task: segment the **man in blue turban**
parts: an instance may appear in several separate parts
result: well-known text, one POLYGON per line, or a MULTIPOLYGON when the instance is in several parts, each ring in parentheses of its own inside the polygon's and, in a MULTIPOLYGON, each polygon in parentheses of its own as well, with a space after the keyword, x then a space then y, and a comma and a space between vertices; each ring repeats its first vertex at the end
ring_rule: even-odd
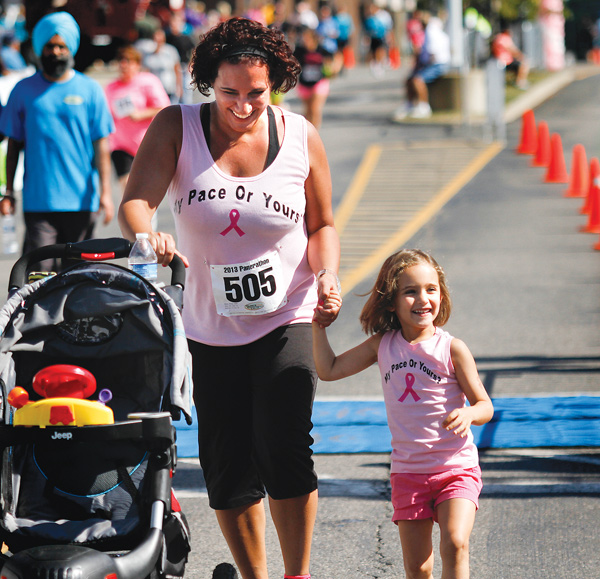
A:
POLYGON ((39 59, 43 71, 51 79, 58 79, 69 70, 73 68, 74 57, 79 47, 80 37, 80 29, 74 18, 68 12, 56 12, 45 16, 35 26, 32 35, 32 44, 34 52, 39 59), (48 50, 47 45, 54 46, 57 42, 52 42, 55 36, 60 38, 59 44, 64 45, 67 50, 57 51, 53 49, 48 50))
POLYGON ((80 37, 80 29, 75 19, 68 12, 55 12, 47 15, 40 20, 33 29, 32 42, 34 51, 39 58, 45 45, 54 35, 58 35, 62 38, 72 55, 75 55, 79 47, 80 37))
MULTIPOLYGON (((13 189, 15 172, 20 151, 24 150, 24 173, 22 197, 25 226, 24 253, 49 244, 75 242, 92 237, 99 210, 103 211, 105 225, 115 216, 111 185, 111 167, 108 136, 115 128, 102 88, 96 81, 73 69, 74 57, 79 47, 80 35, 79 26, 73 17, 65 12, 56 12, 43 17, 35 26, 32 36, 33 48, 40 61, 41 71, 17 83, 0 115, 0 133, 9 137, 6 163, 7 181, 6 193, 0 201, 0 214, 13 213, 15 200, 13 189)), ((51 261, 32 265, 32 269, 47 270, 59 268, 59 264, 51 261)))

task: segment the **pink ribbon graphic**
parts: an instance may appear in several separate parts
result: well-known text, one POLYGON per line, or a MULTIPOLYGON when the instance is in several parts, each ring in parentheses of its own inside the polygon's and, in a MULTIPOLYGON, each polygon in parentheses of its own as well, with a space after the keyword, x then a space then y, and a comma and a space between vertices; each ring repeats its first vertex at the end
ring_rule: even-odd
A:
POLYGON ((411 373, 407 373, 405 377, 406 384, 406 388, 403 394, 398 400, 403 403, 409 394, 413 397, 414 401, 420 400, 420 396, 414 391, 413 386, 415 382, 415 376, 411 373))
POLYGON ((240 213, 234 209, 229 212, 230 224, 225 230, 223 230, 220 234, 223 236, 227 235, 231 230, 235 230, 241 238, 246 233, 237 226, 240 217, 240 213))

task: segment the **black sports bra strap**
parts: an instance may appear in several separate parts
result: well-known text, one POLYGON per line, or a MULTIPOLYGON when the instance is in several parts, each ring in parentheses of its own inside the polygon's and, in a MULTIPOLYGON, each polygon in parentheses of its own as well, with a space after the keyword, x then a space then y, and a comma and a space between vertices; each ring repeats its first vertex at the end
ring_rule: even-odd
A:
POLYGON ((277 130, 277 126, 274 113, 270 105, 267 108, 268 119, 269 141, 267 158, 266 163, 266 167, 268 167, 272 164, 276 157, 280 149, 279 140, 277 130))
POLYGON ((200 114, 200 118, 203 131, 208 149, 210 150, 210 104, 204 104, 201 108, 200 114))
MULTIPOLYGON (((268 136, 269 140, 266 164, 265 168, 269 167, 275 159, 280 149, 280 145, 277 130, 277 126, 274 113, 271 107, 267 106, 268 124, 268 136)), ((205 104, 201 107, 200 118, 202 127, 208 148, 210 149, 210 104, 205 104)))

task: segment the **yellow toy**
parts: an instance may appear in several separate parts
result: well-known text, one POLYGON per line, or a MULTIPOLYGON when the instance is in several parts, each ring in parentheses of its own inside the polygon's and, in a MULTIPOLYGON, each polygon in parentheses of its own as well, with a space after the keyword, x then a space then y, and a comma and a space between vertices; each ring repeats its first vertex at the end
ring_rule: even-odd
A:
POLYGON ((113 411, 104 404, 112 398, 110 391, 106 390, 99 391, 99 401, 85 400, 96 391, 96 379, 90 372, 77 366, 67 365, 54 365, 43 369, 34 376, 32 384, 34 390, 45 398, 34 402, 30 401, 28 392, 17 385, 8 395, 8 401, 15 409, 13 420, 14 426, 37 426, 43 428, 50 426, 77 426, 114 424, 113 411))

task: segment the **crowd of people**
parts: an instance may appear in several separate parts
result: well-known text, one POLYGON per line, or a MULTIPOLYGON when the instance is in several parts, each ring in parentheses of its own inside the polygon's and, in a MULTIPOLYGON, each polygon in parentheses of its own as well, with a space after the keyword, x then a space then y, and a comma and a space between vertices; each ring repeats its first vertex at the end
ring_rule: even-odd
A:
MULTIPOLYGON (((284 2, 252 2, 242 16, 282 32, 303 66, 303 73, 299 80, 297 93, 303 104, 303 115, 319 129, 329 90, 330 80, 341 74, 358 59, 367 62, 374 77, 383 78, 387 69, 396 66, 401 44, 411 52, 414 65, 405 80, 406 102, 394 112, 393 120, 430 117, 432 112, 429 102, 428 87, 447 72, 450 62, 450 43, 445 15, 417 8, 407 15, 405 29, 401 32, 385 0, 366 0, 359 4, 358 14, 349 14, 347 0, 320 0, 316 6, 305 0, 301 0, 291 8, 284 2)), ((171 104, 194 102, 189 67, 193 48, 204 33, 232 16, 232 5, 225 1, 218 2, 214 8, 207 10, 203 2, 189 0, 181 10, 164 9, 150 13, 149 8, 137 14, 131 34, 132 45, 141 54, 141 68, 159 77, 171 104)), ((510 36, 510 29, 507 25, 492 39, 490 23, 472 7, 465 11, 465 30, 476 30, 478 39, 486 44, 485 57, 494 56, 504 63, 509 74, 514 71, 516 87, 525 89, 528 85, 529 63, 510 36)), ((22 21, 22 11, 17 15, 14 10, 12 16, 0 21, 0 68, 6 72, 20 71, 37 63, 25 60, 21 44, 27 37, 22 21)), ((282 104, 282 94, 272 94, 272 104, 282 104)), ((477 53, 483 55, 480 45, 477 53)))

